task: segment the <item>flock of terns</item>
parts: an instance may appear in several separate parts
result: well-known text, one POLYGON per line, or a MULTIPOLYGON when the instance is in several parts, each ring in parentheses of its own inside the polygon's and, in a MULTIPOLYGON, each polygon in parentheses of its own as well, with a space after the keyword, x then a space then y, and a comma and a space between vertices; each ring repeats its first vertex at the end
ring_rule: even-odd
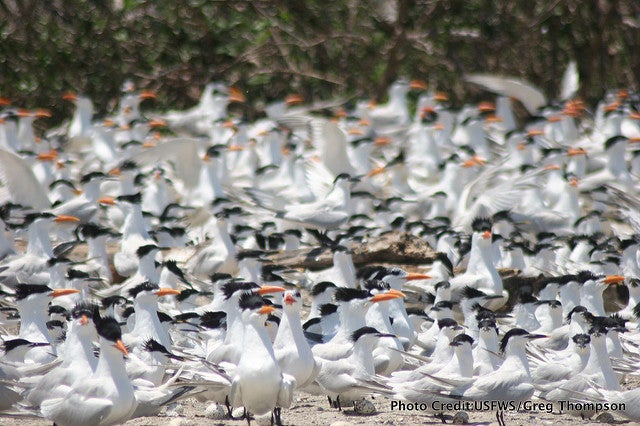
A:
POLYGON ((522 80, 484 75, 467 76, 468 81, 498 94, 496 100, 452 109, 445 94, 430 90, 420 81, 397 80, 390 88, 388 104, 337 101, 308 106, 297 94, 265 107, 265 117, 251 123, 229 113, 230 102, 244 102, 243 92, 219 82, 207 85, 197 106, 184 111, 151 112, 146 101, 157 96, 126 83, 114 115, 96 119, 90 98, 70 93, 63 98, 76 106, 70 122, 40 133, 33 122, 50 116, 48 111, 18 109, 2 98, 0 114, 0 328, 0 416, 41 416, 59 425, 111 425, 154 414, 186 397, 214 403, 223 418, 242 412, 248 423, 256 416, 282 425, 282 413, 303 393, 327 396, 332 408, 371 412, 370 396, 382 396, 396 403, 413 404, 445 421, 455 403, 486 401, 504 425, 504 410, 524 402, 589 419, 607 409, 614 417, 640 421, 640 388, 628 389, 640 367, 639 189, 640 185, 640 96, 624 90, 609 93, 593 110, 575 98, 579 80, 573 64, 564 75, 561 94, 553 101, 522 80), (437 253, 429 264, 403 268, 388 264, 354 265, 352 249, 393 233, 407 233, 428 243, 437 253), (273 261, 273 253, 303 254, 330 250, 333 263, 329 269, 291 268, 273 261), (518 120, 511 107, 515 97, 530 114, 518 120), (501 269, 518 270, 506 291, 501 269))

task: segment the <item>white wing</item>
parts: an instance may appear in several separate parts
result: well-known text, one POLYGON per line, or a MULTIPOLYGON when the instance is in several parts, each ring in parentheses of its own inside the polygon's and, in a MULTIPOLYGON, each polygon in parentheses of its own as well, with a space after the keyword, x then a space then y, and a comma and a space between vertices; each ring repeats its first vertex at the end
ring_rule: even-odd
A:
POLYGON ((176 176, 181 179, 185 186, 189 188, 193 188, 198 184, 201 166, 201 160, 198 155, 199 149, 203 148, 206 142, 204 139, 186 138, 175 138, 151 148, 145 149, 133 156, 131 160, 142 166, 149 166, 164 161, 170 162, 174 165, 176 176))
POLYGON ((23 159, 8 151, 4 150, 0 150, 0 203, 12 202, 28 206, 41 210, 49 208, 51 204, 46 191, 37 179, 29 166, 23 159))
POLYGON ((560 99, 565 100, 569 99, 575 96, 579 89, 579 76, 576 61, 571 61, 567 67, 563 76, 561 84, 560 99))
POLYGON ((465 80, 479 85, 493 92, 500 94, 504 96, 513 97, 519 100, 531 114, 535 114, 539 108, 547 104, 546 96, 537 88, 530 83, 516 78, 496 76, 485 74, 472 74, 465 76, 465 80))

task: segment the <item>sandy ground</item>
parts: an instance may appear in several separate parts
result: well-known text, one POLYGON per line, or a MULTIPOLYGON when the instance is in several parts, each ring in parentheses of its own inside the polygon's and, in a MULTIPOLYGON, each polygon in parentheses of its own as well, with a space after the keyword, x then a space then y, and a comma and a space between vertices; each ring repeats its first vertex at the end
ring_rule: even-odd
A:
MULTIPOLYGON (((411 425, 442 424, 441 420, 429 414, 411 411, 392 411, 390 400, 383 398, 373 400, 378 412, 371 415, 356 415, 350 407, 341 412, 330 408, 325 397, 311 396, 301 394, 290 409, 283 410, 282 418, 285 425, 322 425, 331 426, 366 425, 411 425)), ((155 425, 188 426, 242 426, 246 425, 246 420, 212 419, 205 417, 205 411, 208 404, 199 402, 191 398, 180 402, 182 413, 177 417, 174 412, 168 417, 164 411, 158 416, 137 418, 126 422, 126 425, 150 426, 155 425)), ((529 412, 507 412, 503 415, 507 425, 527 425, 531 424, 542 425, 588 425, 603 424, 594 417, 589 421, 563 414, 533 411, 529 412)), ((40 419, 0 417, 0 425, 13 426, 50 426, 51 422, 40 419)), ((469 424, 488 425, 497 424, 494 412, 470 412, 469 417, 469 424)), ((251 422, 257 425, 269 424, 269 418, 261 418, 251 422)), ((626 423, 619 415, 613 413, 615 424, 626 423)), ((449 418, 446 423, 452 423, 449 418)))

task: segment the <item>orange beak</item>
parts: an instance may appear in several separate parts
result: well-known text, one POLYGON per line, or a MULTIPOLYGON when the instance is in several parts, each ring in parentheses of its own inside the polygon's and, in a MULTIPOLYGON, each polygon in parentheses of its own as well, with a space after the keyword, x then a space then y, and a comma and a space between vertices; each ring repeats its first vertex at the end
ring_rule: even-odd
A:
POLYGON ((290 106, 303 103, 304 99, 301 95, 297 94, 292 94, 287 96, 286 95, 285 101, 286 105, 290 106))
POLYGON ((623 282, 625 277, 624 276, 616 275, 609 275, 604 278, 604 283, 609 285, 614 284, 619 284, 623 282))
POLYGON ((444 102, 448 101, 449 99, 447 94, 443 92, 438 92, 434 95, 434 99, 435 101, 444 102))
POLYGON ((418 273, 409 273, 406 277, 405 279, 408 281, 417 280, 431 279, 432 278, 430 275, 418 273))
POLYGON ((530 137, 539 136, 544 135, 544 131, 541 129, 531 129, 527 131, 527 136, 530 137))
POLYGON ((34 115, 33 113, 28 110, 24 109, 21 109, 17 111, 16 115, 19 117, 30 117, 34 115))
POLYGON ((66 92, 62 97, 63 100, 65 100, 73 102, 77 100, 78 98, 77 94, 72 92, 66 92))
POLYGON ((151 128, 166 127, 167 125, 166 121, 159 119, 153 119, 149 121, 149 125, 151 128))
POLYGON ((66 289, 56 289, 52 291, 51 296, 54 298, 72 294, 75 294, 80 292, 80 290, 74 289, 64 288, 66 289))
POLYGON ((491 112, 495 111, 495 106, 493 103, 489 102, 480 102, 478 106, 478 110, 481 112, 491 112))
POLYGON ((585 155, 587 154, 587 151, 585 149, 581 148, 570 148, 567 152, 567 154, 568 156, 585 155))
POLYGON ((86 315, 82 315, 80 319, 80 324, 83 325, 87 325, 89 321, 88 317, 86 315))
POLYGON ((374 140, 374 145, 377 146, 384 146, 389 145, 392 141, 392 139, 388 137, 379 137, 374 140))
POLYGON ((400 292, 394 292, 388 291, 390 292, 373 295, 373 297, 369 299, 370 302, 377 303, 395 299, 403 297, 399 295, 400 292))
POLYGON ((634 111, 630 113, 629 118, 636 120, 640 120, 640 112, 638 112, 634 111))
POLYGON ((640 137, 631 137, 630 139, 629 137, 629 142, 632 143, 639 143, 640 141, 640 137))
POLYGON ((527 146, 523 143, 519 143, 517 146, 517 150, 520 150, 521 151, 525 149, 526 147, 527 146))
POLYGON ((482 238, 485 239, 490 239, 491 237, 491 231, 487 230, 485 230, 482 235, 482 238))
POLYGON ((363 135, 364 133, 361 129, 357 128, 352 128, 348 130, 348 134, 351 135, 363 135))
POLYGON ((169 288, 161 288, 154 293, 159 297, 170 295, 175 295, 180 294, 180 291, 175 289, 169 288))
POLYGON ((370 126, 371 124, 372 123, 368 120, 363 118, 359 120, 358 125, 363 126, 370 126))
POLYGON ((577 187, 578 185, 578 179, 576 178, 572 178, 569 180, 569 184, 573 187, 577 187))
POLYGON ((389 293, 397 295, 400 298, 406 298, 406 296, 403 292, 393 289, 391 289, 387 292, 389 293))
POLYGON ((273 306, 265 305, 258 310, 258 312, 259 314, 264 315, 268 315, 272 313, 276 310, 273 306))
POLYGON ((486 117, 485 121, 489 123, 499 123, 504 121, 502 118, 496 115, 491 115, 486 117))
POLYGON ((0 106, 7 106, 11 105, 11 101, 7 98, 3 97, 0 97, 0 106))
POLYGON ((77 196, 79 196, 83 194, 83 190, 81 189, 76 189, 72 192, 77 196))
POLYGON ((286 303, 288 305, 294 304, 296 301, 294 297, 290 294, 287 294, 284 298, 284 303, 286 303))
POLYGON ((49 161, 50 162, 57 160, 58 156, 58 152, 55 150, 51 150, 50 152, 38 154, 37 159, 41 161, 45 162, 49 161))
POLYGON ((372 169, 368 174, 368 176, 371 177, 379 174, 385 171, 386 170, 384 166, 383 166, 372 169))
POLYGON ((126 347, 123 342, 122 342, 119 338, 114 346, 113 344, 113 346, 125 355, 125 356, 128 355, 128 351, 126 347))
POLYGON ((37 109, 35 112, 35 117, 38 118, 50 118, 52 115, 50 111, 45 109, 37 109))
POLYGON ((257 293, 261 295, 263 295, 271 293, 284 292, 286 289, 282 287, 276 286, 262 286, 258 289, 257 293))
POLYGON ((229 102, 234 102, 243 103, 247 100, 246 99, 243 93, 238 89, 234 87, 230 87, 232 88, 229 88, 229 102))
POLYGON ((98 203, 104 205, 115 205, 115 198, 111 197, 102 197, 98 199, 98 203))
POLYGON ((243 151, 244 149, 244 147, 240 145, 231 145, 227 147, 228 151, 238 152, 239 151, 243 151))
POLYGON ((113 176, 121 176, 121 169, 118 167, 111 169, 108 173, 108 175, 113 176))
POLYGON ((427 89, 427 85, 425 81, 421 80, 411 80, 409 84, 409 86, 411 89, 418 90, 425 90, 427 89))
POLYGON ((61 223, 65 223, 78 222, 81 220, 77 217, 68 215, 58 215, 54 220, 54 222, 61 223))
POLYGON ((559 165, 555 164, 550 164, 545 167, 545 170, 559 170, 562 168, 559 165))
POLYGON ((155 99, 157 98, 157 94, 154 92, 149 90, 145 90, 141 92, 140 92, 139 96, 141 100, 155 99))
POLYGON ((617 101, 616 101, 604 107, 604 111, 607 112, 611 112, 616 110, 620 107, 621 103, 617 101))

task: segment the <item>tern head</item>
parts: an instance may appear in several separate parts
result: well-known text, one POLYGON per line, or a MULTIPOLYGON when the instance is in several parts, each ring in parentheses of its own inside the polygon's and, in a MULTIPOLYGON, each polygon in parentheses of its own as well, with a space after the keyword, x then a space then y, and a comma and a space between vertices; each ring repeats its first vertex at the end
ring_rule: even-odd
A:
POLYGON ((43 346, 47 346, 51 344, 44 342, 32 342, 28 340, 20 338, 5 340, 2 344, 2 349, 6 355, 11 352, 13 354, 25 354, 30 349, 34 347, 43 346))
POLYGON ((496 336, 498 333, 498 329, 495 321, 491 319, 480 319, 482 320, 478 320, 478 327, 481 333, 494 333, 496 336))
POLYGON ((109 229, 105 227, 102 227, 94 223, 88 223, 80 225, 77 229, 77 232, 82 238, 87 239, 94 239, 98 238, 102 236, 114 236, 114 233, 109 229))
POLYGON ((52 289, 46 285, 28 284, 16 284, 14 295, 17 302, 34 300, 46 300, 47 302, 52 298, 78 293, 80 291, 76 289, 52 289))
POLYGON ((588 351, 590 347, 591 338, 589 334, 588 334, 580 333, 582 334, 577 334, 572 337, 572 339, 575 344, 577 350, 581 352, 588 351))
POLYGON ((216 311, 214 312, 206 312, 200 316, 200 325, 208 329, 224 329, 226 326, 226 313, 221 311, 216 311))
POLYGON ((385 337, 397 337, 393 334, 381 333, 376 329, 370 326, 366 326, 360 328, 356 330, 351 334, 350 338, 352 342, 357 343, 374 346, 378 338, 385 337))
POLYGON ((75 305, 71 312, 72 319, 79 320, 80 325, 86 325, 90 324, 91 320, 100 316, 99 311, 99 306, 95 304, 87 302, 82 302, 75 305))
POLYGON ((244 291, 256 290, 260 287, 256 283, 252 282, 244 281, 232 281, 225 283, 222 287, 222 291, 226 301, 234 295, 234 293, 244 291))
POLYGON ((450 346, 459 347, 465 347, 466 344, 466 348, 470 349, 474 342, 474 339, 470 336, 466 334, 458 334, 451 340, 450 345, 450 346))
POLYGON ((128 195, 121 195, 117 197, 116 197, 115 201, 121 204, 127 205, 140 205, 142 201, 142 196, 141 192, 139 192, 134 194, 128 195))
POLYGON ((443 312, 441 311, 447 312, 453 309, 453 302, 449 301, 444 301, 444 300, 438 302, 431 307, 430 310, 436 312, 443 312))
POLYGON ((124 297, 119 295, 116 295, 112 296, 106 297, 102 299, 102 306, 105 310, 106 309, 112 306, 122 306, 126 305, 129 301, 124 297))
POLYGON ((291 311, 298 312, 302 305, 302 297, 300 291, 296 289, 297 290, 289 290, 285 291, 283 299, 283 309, 286 311, 291 311))
POLYGON ((438 321, 438 326, 440 330, 440 333, 444 333, 449 339, 452 339, 456 334, 464 328, 458 324, 454 319, 450 318, 444 318, 438 321))
POLYGON ((157 284, 147 281, 140 284, 129 290, 130 297, 136 300, 136 302, 151 300, 155 298, 164 296, 169 295, 176 295, 180 294, 180 291, 175 289, 169 288, 160 288, 157 284))
POLYGON ((574 320, 578 321, 583 324, 586 324, 588 319, 592 316, 588 311, 587 308, 581 305, 577 305, 567 314, 566 318, 566 322, 570 323, 570 322, 574 320))
POLYGON ((500 344, 500 352, 505 353, 508 347, 512 345, 519 345, 524 346, 525 342, 529 340, 549 337, 541 334, 532 334, 525 330, 520 328, 513 328, 506 333, 503 337, 500 344))
POLYGON ((98 334, 104 342, 108 344, 108 347, 111 347, 121 352, 126 356, 128 354, 128 350, 122 341, 122 332, 117 320, 112 317, 105 317, 103 318, 99 317, 94 319, 95 326, 98 334))
POLYGON ((238 304, 240 309, 243 311, 243 319, 247 319, 253 321, 264 322, 266 317, 275 311, 274 307, 268 304, 268 301, 261 296, 251 291, 243 291, 240 296, 238 304))
POLYGON ((492 223, 491 219, 483 217, 476 217, 472 222, 471 227, 475 234, 479 234, 483 240, 491 240, 491 233, 492 223))
POLYGON ((312 297, 316 297, 322 294, 326 293, 331 294, 335 293, 337 286, 333 283, 329 281, 323 281, 318 283, 313 286, 310 292, 312 297))

